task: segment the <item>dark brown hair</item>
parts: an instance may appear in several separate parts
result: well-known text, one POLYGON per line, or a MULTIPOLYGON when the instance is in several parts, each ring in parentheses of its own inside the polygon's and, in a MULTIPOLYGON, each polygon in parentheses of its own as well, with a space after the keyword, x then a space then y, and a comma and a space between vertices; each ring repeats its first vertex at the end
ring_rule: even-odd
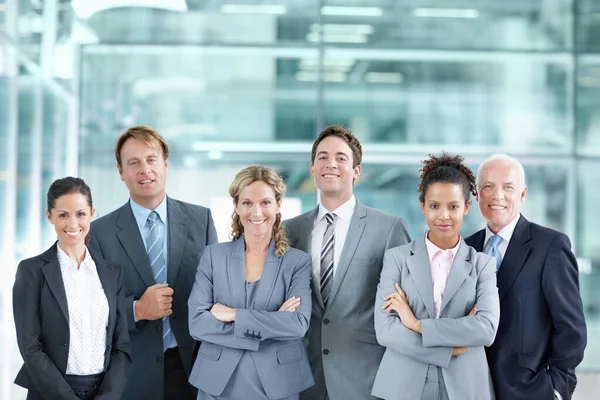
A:
POLYGON ((131 127, 121 134, 117 140, 115 147, 115 158, 119 167, 122 168, 122 162, 120 153, 123 146, 128 139, 133 138, 139 140, 156 149, 162 152, 164 161, 168 160, 169 154, 169 148, 164 138, 155 130, 147 126, 137 126, 131 127))
POLYGON ((327 137, 334 136, 342 138, 348 145, 352 151, 353 161, 353 168, 354 168, 362 163, 362 147, 358 139, 354 135, 350 129, 342 125, 333 125, 325 128, 319 135, 313 144, 311 155, 311 162, 314 166, 318 145, 327 137))
POLYGON ((428 159, 422 161, 424 165, 420 172, 420 176, 421 180, 418 186, 419 198, 421 203, 425 203, 425 196, 430 185, 434 183, 450 183, 460 185, 462 189, 466 205, 470 200, 470 194, 476 195, 476 190, 475 177, 470 168, 463 164, 464 157, 457 155, 453 156, 443 150, 442 155, 438 156, 430 154, 428 159))

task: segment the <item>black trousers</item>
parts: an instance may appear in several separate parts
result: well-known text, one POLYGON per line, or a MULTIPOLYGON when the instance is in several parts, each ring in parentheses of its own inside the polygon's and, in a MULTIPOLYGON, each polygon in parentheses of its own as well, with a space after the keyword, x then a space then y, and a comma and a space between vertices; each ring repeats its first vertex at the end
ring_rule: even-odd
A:
POLYGON ((196 400, 196 390, 189 384, 187 375, 183 366, 177 347, 167 349, 164 355, 164 400, 196 400))
MULTIPOLYGON (((79 399, 86 400, 93 400, 97 395, 104 376, 104 372, 99 374, 82 376, 80 375, 66 375, 65 380, 79 399)), ((43 400, 46 398, 34 390, 28 390, 27 400, 43 400)))

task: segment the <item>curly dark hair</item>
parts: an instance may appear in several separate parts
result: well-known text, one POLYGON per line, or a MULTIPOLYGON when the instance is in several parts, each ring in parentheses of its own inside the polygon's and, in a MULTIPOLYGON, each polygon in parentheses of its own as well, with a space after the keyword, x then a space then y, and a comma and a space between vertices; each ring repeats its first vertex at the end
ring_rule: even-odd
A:
POLYGON ((453 156, 443 150, 442 155, 438 156, 430 154, 428 159, 422 161, 424 165, 420 172, 420 176, 421 180, 418 186, 419 198, 421 203, 425 203, 425 196, 428 189, 431 184, 439 182, 457 184, 461 186, 464 196, 466 205, 470 200, 470 195, 476 195, 476 183, 474 175, 470 168, 463 164, 464 157, 457 155, 453 156))

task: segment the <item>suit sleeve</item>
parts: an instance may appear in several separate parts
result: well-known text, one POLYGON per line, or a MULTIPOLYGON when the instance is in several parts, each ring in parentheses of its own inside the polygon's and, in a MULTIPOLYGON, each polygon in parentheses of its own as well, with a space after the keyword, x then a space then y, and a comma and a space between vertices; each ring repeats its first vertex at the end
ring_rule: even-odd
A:
POLYGON ((295 312, 271 312, 262 310, 236 309, 236 319, 234 325, 234 336, 244 338, 248 332, 254 332, 253 340, 260 341, 269 339, 276 340, 289 340, 299 338, 303 338, 308 330, 312 307, 311 290, 310 286, 311 278, 311 260, 309 254, 304 254, 295 267, 287 293, 287 298, 296 297, 301 299, 300 305, 295 312))
POLYGON ((384 300, 385 296, 396 291, 394 284, 398 283, 402 286, 400 269, 398 260, 396 260, 392 252, 389 250, 384 253, 383 267, 379 284, 377 288, 376 300, 374 313, 375 321, 375 330, 378 342, 385 347, 424 363, 434 365, 445 368, 449 366, 452 357, 453 347, 425 347, 423 343, 423 339, 421 335, 406 328, 395 313, 389 313, 383 310, 384 300))
MULTIPOLYGON (((139 331, 140 325, 145 324, 145 321, 136 321, 134 311, 134 301, 136 300, 133 295, 125 297, 125 314, 128 328, 129 332, 135 332, 139 331)), ((90 231, 90 240, 88 244, 91 249, 95 249, 98 253, 104 260, 109 259, 109 257, 106 257, 101 247, 100 242, 94 233, 93 225, 92 223, 92 228, 90 231)))
POLYGON ((49 398, 72 400, 78 399, 54 363, 46 353, 39 339, 42 333, 40 323, 40 301, 42 286, 42 278, 40 268, 21 262, 18 267, 15 282, 13 288, 13 308, 17 340, 19 349, 30 377, 38 392, 49 398))
POLYGON ((218 238, 216 230, 210 209, 207 209, 207 240, 206 245, 214 244, 218 243, 218 238))
POLYGON ((212 315, 210 310, 214 304, 213 289, 213 264, 211 248, 209 245, 203 253, 198 268, 194 284, 188 301, 189 323, 189 328, 191 337, 199 341, 204 341, 223 346, 238 349, 257 351, 259 346, 258 341, 243 337, 236 337, 234 334, 234 322, 222 322, 212 315))
POLYGON ((500 311, 499 300, 496 279, 496 266, 495 259, 486 257, 479 260, 487 261, 479 273, 476 289, 476 298, 477 312, 475 316, 468 316, 457 318, 421 319, 423 344, 427 347, 440 346, 463 347, 470 347, 489 346, 493 343, 498 326, 500 311))
POLYGON ((388 237, 386 244, 385 250, 403 245, 411 241, 406 222, 403 218, 396 218, 393 225, 388 237))
MULTIPOLYGON (((542 286, 552 321, 551 352, 548 360, 549 372, 555 390, 559 392, 563 399, 570 399, 576 384, 575 368, 582 361, 587 341, 586 325, 584 317, 582 302, 579 289, 578 268, 576 259, 571 250, 570 242, 566 235, 558 235, 551 245, 544 267, 542 275, 542 286)), ((544 368, 539 373, 547 373, 544 368)))
POLYGON ((105 376, 99 389, 98 395, 94 398, 99 400, 120 399, 125 389, 128 374, 131 364, 129 333, 128 332, 126 316, 124 290, 124 282, 121 268, 117 266, 112 266, 118 271, 117 276, 117 285, 116 302, 117 306, 116 313, 116 322, 112 340, 110 347, 110 361, 105 376))

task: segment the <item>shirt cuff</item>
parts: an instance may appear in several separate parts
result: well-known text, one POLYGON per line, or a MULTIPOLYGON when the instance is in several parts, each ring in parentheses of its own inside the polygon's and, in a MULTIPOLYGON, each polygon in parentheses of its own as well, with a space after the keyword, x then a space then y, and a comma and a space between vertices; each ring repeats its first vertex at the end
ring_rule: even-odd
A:
POLYGON ((135 311, 135 307, 137 302, 137 300, 134 300, 133 303, 133 314, 134 322, 136 322, 137 324, 138 321, 135 315, 136 315, 135 311))
POLYGON ((557 400, 563 400, 563 398, 559 392, 555 390, 554 391, 554 399, 557 400))

